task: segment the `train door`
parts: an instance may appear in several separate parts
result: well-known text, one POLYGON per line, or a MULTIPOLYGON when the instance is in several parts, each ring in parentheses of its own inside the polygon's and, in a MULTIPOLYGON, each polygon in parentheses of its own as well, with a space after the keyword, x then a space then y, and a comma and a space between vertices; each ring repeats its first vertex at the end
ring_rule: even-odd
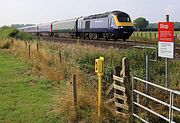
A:
POLYGON ((109 18, 109 29, 111 29, 112 30, 114 26, 114 18, 115 17, 111 16, 109 18))
POLYGON ((111 15, 108 19, 108 27, 110 30, 111 26, 111 15))
POLYGON ((78 31, 78 18, 75 22, 75 28, 74 26, 75 30, 76 34, 78 31))
POLYGON ((85 30, 89 30, 90 28, 90 21, 86 21, 85 24, 85 30))

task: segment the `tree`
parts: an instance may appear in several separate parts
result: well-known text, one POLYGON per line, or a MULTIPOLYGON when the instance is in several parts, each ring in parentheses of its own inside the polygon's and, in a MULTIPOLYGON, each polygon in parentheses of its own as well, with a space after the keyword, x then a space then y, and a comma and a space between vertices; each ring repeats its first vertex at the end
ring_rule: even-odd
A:
POLYGON ((141 17, 138 18, 134 20, 134 24, 135 28, 137 28, 139 30, 145 29, 148 25, 149 23, 145 18, 141 17))

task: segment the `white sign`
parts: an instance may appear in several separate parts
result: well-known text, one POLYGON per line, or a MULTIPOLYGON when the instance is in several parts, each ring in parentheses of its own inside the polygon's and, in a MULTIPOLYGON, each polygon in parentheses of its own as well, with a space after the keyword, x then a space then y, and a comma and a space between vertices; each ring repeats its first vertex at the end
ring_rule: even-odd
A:
POLYGON ((174 42, 158 42, 158 55, 159 57, 170 58, 174 58, 174 42))

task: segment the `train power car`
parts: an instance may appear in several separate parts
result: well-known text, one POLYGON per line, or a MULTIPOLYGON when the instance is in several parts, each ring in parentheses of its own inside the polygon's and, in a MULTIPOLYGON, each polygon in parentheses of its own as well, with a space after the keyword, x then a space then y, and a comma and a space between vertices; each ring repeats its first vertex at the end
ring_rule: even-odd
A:
POLYGON ((92 39, 97 39, 101 38, 110 39, 115 39, 113 40, 121 39, 125 40, 129 38, 133 32, 134 30, 133 25, 129 16, 129 15, 123 12, 119 11, 114 11, 112 12, 108 12, 101 14, 92 15, 82 18, 81 17, 78 21, 78 34, 80 37, 92 39))

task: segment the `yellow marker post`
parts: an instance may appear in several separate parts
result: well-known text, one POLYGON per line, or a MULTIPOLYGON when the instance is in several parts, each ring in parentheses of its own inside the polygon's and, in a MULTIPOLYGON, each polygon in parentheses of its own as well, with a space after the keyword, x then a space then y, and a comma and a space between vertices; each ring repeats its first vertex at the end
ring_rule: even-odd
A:
POLYGON ((100 57, 100 58, 95 60, 95 72, 97 73, 98 77, 98 117, 102 116, 101 115, 102 99, 101 101, 102 97, 102 88, 101 90, 102 82, 102 78, 104 70, 104 57, 100 57))

